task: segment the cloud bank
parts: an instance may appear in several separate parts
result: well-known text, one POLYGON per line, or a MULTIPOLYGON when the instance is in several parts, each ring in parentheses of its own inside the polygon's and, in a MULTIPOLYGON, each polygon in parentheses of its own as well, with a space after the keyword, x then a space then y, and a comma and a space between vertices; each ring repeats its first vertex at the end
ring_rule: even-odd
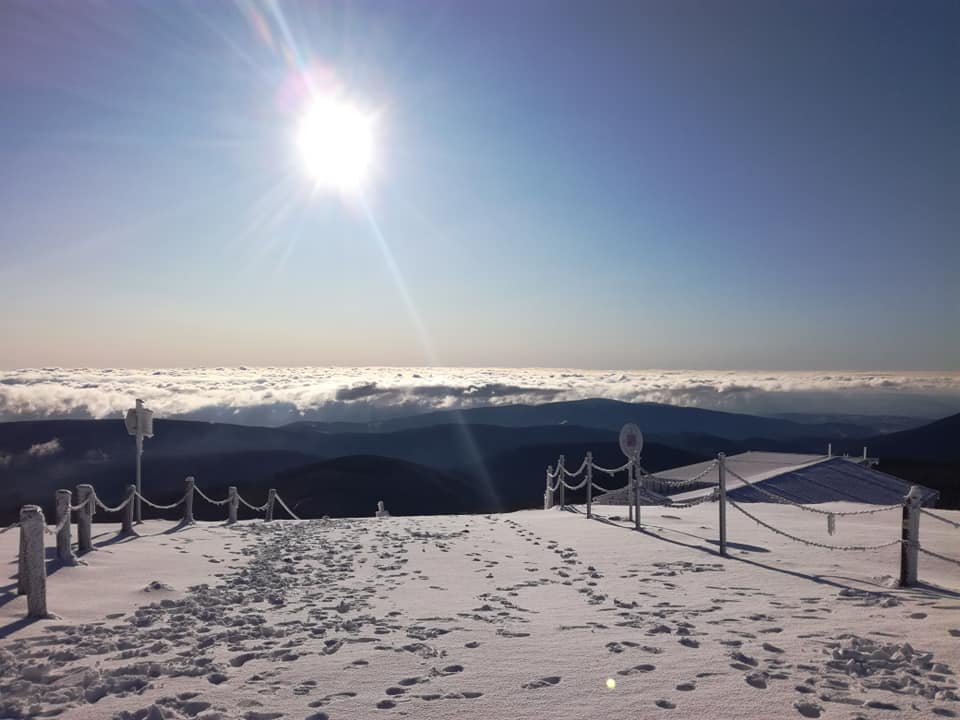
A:
POLYGON ((0 371, 0 421, 63 418, 119 418, 138 396, 160 416, 274 426, 297 420, 338 421, 369 421, 439 409, 464 408, 498 404, 537 403, 598 397, 634 402, 653 402, 758 414, 793 412, 900 415, 933 418, 960 412, 960 373, 762 372, 726 371, 635 371, 623 372, 527 368, 237 368, 155 369, 151 370, 53 368, 0 371))

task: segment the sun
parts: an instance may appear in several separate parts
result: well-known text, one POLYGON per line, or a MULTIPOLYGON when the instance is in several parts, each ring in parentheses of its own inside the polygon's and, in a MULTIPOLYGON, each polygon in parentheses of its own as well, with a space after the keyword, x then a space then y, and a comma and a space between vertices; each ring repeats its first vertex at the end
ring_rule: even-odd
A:
POLYGON ((297 149, 307 172, 319 188, 347 193, 354 193, 361 189, 369 178, 374 158, 374 118, 347 101, 337 98, 318 99, 307 108, 300 120, 296 138, 297 149))

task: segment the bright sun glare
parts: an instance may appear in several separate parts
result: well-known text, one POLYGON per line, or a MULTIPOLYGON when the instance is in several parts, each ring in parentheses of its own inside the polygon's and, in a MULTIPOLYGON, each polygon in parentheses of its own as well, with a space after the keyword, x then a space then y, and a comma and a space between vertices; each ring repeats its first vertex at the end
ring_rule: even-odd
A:
POLYGON ((297 137, 297 147, 307 171, 319 187, 348 193, 358 191, 369 176, 373 160, 374 146, 373 118, 346 101, 331 98, 317 101, 308 108, 300 120, 297 137))

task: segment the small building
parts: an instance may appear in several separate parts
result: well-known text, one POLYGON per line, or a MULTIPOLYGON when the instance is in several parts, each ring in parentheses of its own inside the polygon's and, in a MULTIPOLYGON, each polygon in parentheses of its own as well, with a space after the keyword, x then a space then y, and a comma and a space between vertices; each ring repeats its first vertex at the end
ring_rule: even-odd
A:
MULTIPOLYGON (((725 458, 727 495, 737 502, 772 502, 771 498, 750 486, 752 484, 787 500, 804 504, 811 504, 840 501, 885 505, 900 503, 909 491, 911 483, 875 469, 877 458, 805 454, 750 451, 725 458), (749 483, 738 480, 738 475, 749 483)), ((676 489, 653 478, 646 478, 644 485, 650 503, 656 503, 662 500, 685 503, 713 493, 719 482, 719 471, 712 460, 658 472, 655 477, 675 481, 689 480, 702 475, 695 486, 676 489)), ((626 491, 618 490, 597 498, 597 503, 626 504, 626 491)), ((921 485, 923 506, 934 506, 939 498, 939 492, 921 485)))

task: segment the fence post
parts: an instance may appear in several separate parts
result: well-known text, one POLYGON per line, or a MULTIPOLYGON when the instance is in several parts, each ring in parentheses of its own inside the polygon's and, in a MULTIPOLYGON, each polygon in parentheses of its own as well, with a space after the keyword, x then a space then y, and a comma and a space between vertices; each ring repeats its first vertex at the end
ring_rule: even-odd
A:
POLYGON ((126 535, 133 535, 134 531, 133 527, 134 521, 136 493, 136 486, 132 484, 127 485, 127 503, 123 510, 121 534, 126 535))
POLYGON ((565 506, 565 487, 564 483, 565 477, 565 455, 560 455, 558 460, 557 469, 557 477, 559 481, 558 492, 559 490, 559 504, 562 510, 565 506))
POLYGON ((20 517, 21 535, 24 539, 24 550, 19 571, 20 578, 25 578, 28 609, 28 618, 44 618, 48 616, 46 601, 46 563, 44 543, 45 520, 41 507, 34 505, 26 505, 21 508, 20 517))
POLYGON ((592 452, 588 451, 586 455, 586 502, 587 518, 592 520, 592 472, 593 468, 592 457, 592 452))
POLYGON ((70 490, 60 488, 56 493, 56 522, 60 527, 56 537, 57 555, 61 562, 68 564, 75 564, 76 558, 72 550, 70 508, 72 495, 70 490))
POLYGON ((275 504, 276 490, 272 488, 268 492, 268 497, 265 520, 268 522, 273 521, 274 502, 275 504))
POLYGON ((230 486, 228 489, 228 496, 229 500, 228 507, 228 523, 237 523, 237 513, 239 501, 237 486, 230 486))
POLYGON ((194 524, 193 506, 195 482, 195 478, 192 476, 188 476, 185 481, 186 483, 186 489, 184 509, 183 524, 194 524))
POLYGON ((631 473, 633 477, 633 498, 635 510, 634 517, 635 530, 641 530, 641 517, 640 494, 640 483, 636 465, 631 462, 631 473))
MULTIPOLYGON (((29 587, 28 577, 26 571, 27 564, 26 551, 26 532, 21 524, 19 535, 18 569, 17 582, 17 595, 24 595, 28 593, 29 587)), ((21 508, 21 521, 22 519, 22 512, 23 508, 21 508)))
POLYGON ((78 552, 82 554, 93 550, 92 539, 92 523, 94 500, 94 493, 92 485, 86 484, 77 485, 77 495, 80 506, 77 518, 78 544, 78 552))
POLYGON ((546 485, 544 499, 544 509, 547 510, 553 507, 553 491, 550 486, 551 484, 552 466, 547 466, 546 473, 546 485))
POLYGON ((920 544, 919 531, 920 506, 922 495, 919 487, 914 485, 905 497, 902 513, 902 530, 900 580, 900 586, 910 586, 917 584, 918 564, 918 549, 920 544))
POLYGON ((726 485, 725 454, 721 452, 717 455, 718 469, 719 499, 719 549, 721 556, 727 556, 727 538, 726 515, 726 485))

